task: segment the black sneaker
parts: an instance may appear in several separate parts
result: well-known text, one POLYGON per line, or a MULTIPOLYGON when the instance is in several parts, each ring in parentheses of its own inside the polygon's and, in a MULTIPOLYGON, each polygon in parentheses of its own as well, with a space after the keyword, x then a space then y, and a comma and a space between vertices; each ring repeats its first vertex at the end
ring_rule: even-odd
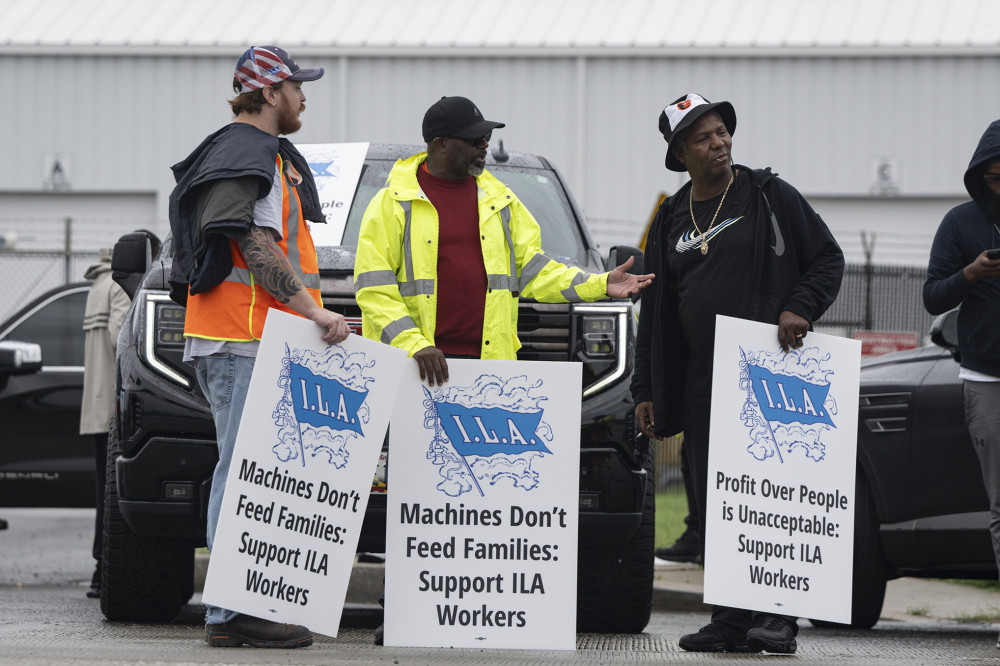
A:
POLYGON ((701 561, 701 539, 698 533, 688 529, 682 535, 672 546, 661 548, 657 548, 654 552, 655 556, 663 560, 678 562, 696 563, 701 561))
POLYGON ((797 644, 795 638, 798 631, 798 626, 796 622, 780 616, 766 615, 759 615, 754 626, 747 633, 747 643, 753 651, 764 651, 772 653, 792 654, 796 652, 797 644))
POLYGON ((296 648, 310 646, 313 642, 313 636, 305 626, 278 623, 247 615, 240 615, 229 622, 218 624, 206 624, 206 642, 215 647, 238 647, 245 645, 252 647, 275 648, 296 648))
POLYGON ((695 633, 683 635, 678 642, 679 646, 686 651, 699 652, 752 652, 761 651, 751 649, 747 643, 746 632, 734 628, 717 622, 712 622, 695 633))
POLYGON ((374 632, 374 644, 378 646, 382 646, 384 639, 384 624, 377 626, 374 632))

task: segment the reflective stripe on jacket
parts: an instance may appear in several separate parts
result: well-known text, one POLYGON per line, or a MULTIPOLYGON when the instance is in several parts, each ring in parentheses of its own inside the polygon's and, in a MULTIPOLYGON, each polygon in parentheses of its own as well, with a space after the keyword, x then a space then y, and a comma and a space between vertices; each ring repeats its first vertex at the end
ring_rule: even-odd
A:
MULTIPOLYGON (((356 298, 363 314, 363 336, 406 350, 410 355, 434 343, 437 309, 438 214, 419 186, 415 171, 426 158, 426 152, 396 162, 384 187, 375 196, 365 212, 360 231, 354 274, 356 298)), ((484 172, 477 180, 480 238, 487 279, 487 288, 481 357, 487 359, 514 360, 521 345, 517 337, 517 304, 519 294, 545 302, 570 302, 595 301, 606 297, 607 273, 593 274, 559 263, 542 253, 539 225, 512 191, 488 172, 484 172)))
MULTIPOLYGON (((238 341, 260 340, 268 308, 272 308, 295 314, 292 309, 278 302, 257 282, 248 267, 235 240, 229 239, 233 268, 225 280, 205 293, 189 294, 185 322, 185 335, 215 340, 238 341)), ((277 243, 289 260, 296 273, 316 302, 322 306, 318 265, 316 251, 302 212, 298 193, 279 155, 276 161, 282 176, 282 237, 277 243)))

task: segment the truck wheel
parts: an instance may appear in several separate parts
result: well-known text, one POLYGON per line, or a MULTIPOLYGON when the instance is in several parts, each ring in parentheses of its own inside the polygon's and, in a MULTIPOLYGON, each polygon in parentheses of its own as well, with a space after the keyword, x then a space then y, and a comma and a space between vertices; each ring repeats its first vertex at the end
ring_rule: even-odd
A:
POLYGON ((815 627, 869 629, 877 623, 883 606, 888 575, 888 568, 880 542, 879 523, 872 494, 864 475, 859 466, 856 475, 855 506, 855 532, 852 595, 852 617, 849 625, 814 619, 809 620, 815 627))
POLYGON ((593 633, 641 633, 649 622, 652 610, 655 500, 653 467, 651 454, 647 454, 644 466, 646 473, 646 485, 641 523, 626 543, 580 544, 578 562, 577 607, 577 631, 593 633))
POLYGON ((113 416, 109 435, 103 533, 101 608, 106 618, 113 621, 171 621, 193 594, 194 549, 191 544, 183 540, 141 535, 132 532, 119 512, 117 488, 116 461, 121 451, 116 435, 116 424, 113 416))

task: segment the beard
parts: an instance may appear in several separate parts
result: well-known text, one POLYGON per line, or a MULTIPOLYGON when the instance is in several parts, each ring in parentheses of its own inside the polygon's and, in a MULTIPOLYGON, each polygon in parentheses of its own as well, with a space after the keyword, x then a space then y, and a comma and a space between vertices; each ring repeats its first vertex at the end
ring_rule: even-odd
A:
POLYGON ((296 111, 289 105, 282 105, 279 110, 278 123, 278 131, 279 135, 286 135, 294 133, 300 129, 302 124, 298 117, 305 109, 305 104, 301 105, 296 111))
POLYGON ((486 156, 484 151, 484 153, 475 155, 470 162, 468 170, 468 175, 475 177, 481 176, 485 169, 485 164, 481 165, 477 164, 476 159, 481 158, 485 159, 486 156))

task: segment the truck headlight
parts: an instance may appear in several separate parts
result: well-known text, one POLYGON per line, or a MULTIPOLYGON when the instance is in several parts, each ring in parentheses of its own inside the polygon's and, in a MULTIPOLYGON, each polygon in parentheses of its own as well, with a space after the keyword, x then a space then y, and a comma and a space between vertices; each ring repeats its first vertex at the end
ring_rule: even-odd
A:
POLYGON ((185 309, 175 304, 166 294, 147 294, 145 297, 143 351, 144 360, 159 373, 186 388, 191 386, 189 379, 173 368, 162 352, 168 351, 182 351, 185 343, 183 331, 184 327, 185 309))
POLYGON ((594 315, 583 315, 581 324, 584 354, 590 358, 608 358, 616 355, 616 320, 614 316, 594 315))
POLYGON ((590 367, 590 371, 585 371, 583 398, 587 397, 603 390, 621 379, 627 371, 627 364, 630 305, 618 303, 575 305, 573 311, 577 321, 577 345, 582 360, 590 367))

